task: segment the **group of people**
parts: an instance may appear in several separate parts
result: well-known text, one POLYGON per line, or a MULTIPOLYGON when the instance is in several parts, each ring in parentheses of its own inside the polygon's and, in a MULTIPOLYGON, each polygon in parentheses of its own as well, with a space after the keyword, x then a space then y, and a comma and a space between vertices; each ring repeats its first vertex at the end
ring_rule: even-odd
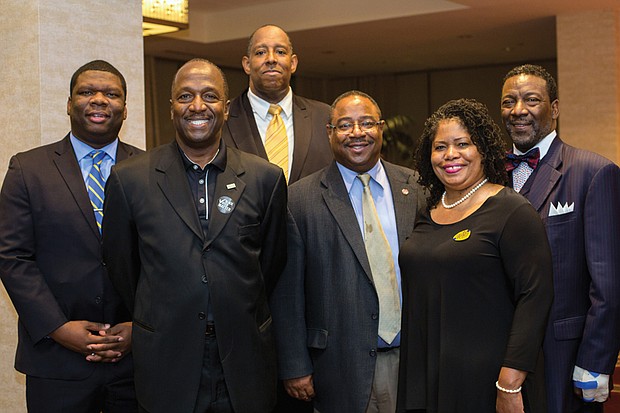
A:
POLYGON ((341 94, 331 106, 295 95, 289 84, 298 62, 288 35, 279 26, 265 25, 253 32, 241 64, 249 77, 249 89, 231 101, 224 73, 207 59, 191 59, 176 72, 171 87, 171 118, 177 134, 173 142, 145 152, 119 141, 118 133, 126 116, 126 82, 118 70, 102 59, 86 63, 72 75, 67 106, 72 129, 63 140, 12 156, 0 195, 0 275, 20 318, 15 368, 25 374, 28 412, 112 413, 299 412, 339 413, 602 412, 620 346, 620 169, 611 160, 563 143, 557 132, 559 105, 556 82, 541 66, 517 66, 505 76, 501 96, 501 116, 514 147, 507 153, 500 131, 483 104, 467 99, 452 100, 439 108, 427 121, 414 157, 415 171, 381 159, 384 123, 379 105, 371 96, 355 89, 341 94))

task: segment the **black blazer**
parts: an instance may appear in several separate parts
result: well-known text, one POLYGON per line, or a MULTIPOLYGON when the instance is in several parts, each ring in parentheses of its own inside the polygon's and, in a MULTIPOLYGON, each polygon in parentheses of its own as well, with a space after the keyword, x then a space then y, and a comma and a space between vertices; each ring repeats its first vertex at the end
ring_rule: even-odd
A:
MULTIPOLYGON (((329 121, 330 108, 327 104, 317 101, 293 95, 294 152, 292 165, 288 183, 290 184, 312 173, 329 165, 333 158, 329 143, 326 126, 329 121)), ((230 102, 229 117, 223 129, 222 137, 227 145, 259 156, 268 161, 268 158, 258 130, 246 91, 230 102)))
MULTIPOLYGON (((48 334, 69 320, 85 320, 115 324, 131 320, 130 316, 108 279, 102 260, 101 239, 82 175, 68 135, 63 140, 12 156, 0 195, 0 275, 19 316, 18 334, 19 338, 15 364, 16 369, 28 375, 58 379, 81 379, 89 376, 98 364, 87 362, 84 355, 70 351, 49 338, 48 334)), ((119 141, 117 162, 143 151, 119 141)), ((119 364, 131 364, 130 357, 125 357, 119 364)))
POLYGON ((217 342, 226 382, 234 411, 247 413, 271 411, 275 403, 277 377, 275 349, 268 298, 286 261, 286 183, 282 169, 258 157, 221 145, 220 150, 226 158, 226 168, 217 175, 207 234, 203 233, 178 146, 175 142, 156 148, 113 169, 107 184, 103 231, 104 253, 112 281, 134 314, 133 343, 136 391, 139 403, 151 413, 192 412, 199 391, 209 299, 215 325, 217 342))

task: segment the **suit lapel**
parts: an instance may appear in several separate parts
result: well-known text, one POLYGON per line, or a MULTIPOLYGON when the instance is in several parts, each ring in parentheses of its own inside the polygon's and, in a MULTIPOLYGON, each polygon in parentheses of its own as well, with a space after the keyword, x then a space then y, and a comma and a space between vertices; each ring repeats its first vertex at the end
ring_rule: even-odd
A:
POLYGON ((302 168, 306 160, 305 157, 308 156, 311 137, 312 126, 310 114, 301 100, 297 96, 293 95, 293 114, 294 136, 294 144, 293 161, 291 171, 289 178, 289 182, 293 182, 300 179, 302 168))
POLYGON ((237 157, 230 150, 226 150, 226 166, 225 170, 221 172, 217 178, 214 194, 214 199, 210 202, 211 206, 208 230, 204 247, 206 248, 215 240, 227 223, 238 203, 245 189, 245 182, 238 178, 244 173, 243 168, 237 157))
POLYGON ((162 154, 155 168, 157 178, 157 182, 165 197, 179 216, 197 237, 204 241, 203 232, 193 199, 193 197, 187 184, 187 176, 183 166, 180 153, 175 142, 172 142, 162 149, 162 154))
POLYGON ((251 105, 247 96, 247 91, 240 95, 235 104, 231 106, 229 116, 230 120, 239 118, 233 121, 227 122, 228 127, 230 131, 230 138, 234 141, 235 147, 245 152, 255 154, 267 160, 267 155, 258 130, 251 105))
POLYGON ((415 220, 418 207, 416 193, 413 184, 413 175, 404 173, 387 162, 383 162, 390 184, 394 205, 399 243, 400 246, 410 234, 415 220))
POLYGON ((326 170, 321 180, 323 187, 323 198, 327 206, 340 228, 346 240, 350 245, 355 255, 366 274, 369 280, 373 280, 361 232, 342 177, 335 162, 334 162, 326 170))
POLYGON ((531 178, 527 181, 522 190, 521 194, 526 197, 535 209, 540 213, 546 200, 560 179, 562 174, 559 170, 562 160, 562 150, 563 142, 556 136, 547 154, 541 161, 537 169, 531 178))
POLYGON ((76 203, 90 227, 96 237, 100 239, 100 234, 91 204, 76 156, 70 141, 69 134, 58 144, 55 150, 55 156, 53 160, 59 172, 69 189, 76 203))

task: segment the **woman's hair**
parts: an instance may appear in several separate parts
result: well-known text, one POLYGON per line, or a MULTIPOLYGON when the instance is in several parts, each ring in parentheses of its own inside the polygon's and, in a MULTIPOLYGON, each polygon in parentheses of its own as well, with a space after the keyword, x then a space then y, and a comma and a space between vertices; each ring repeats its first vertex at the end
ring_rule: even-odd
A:
POLYGON ((483 170, 489 182, 502 185, 507 185, 507 174, 505 170, 505 144, 501 137, 500 129, 490 116, 485 105, 472 99, 459 99, 450 101, 439 108, 432 116, 427 119, 419 144, 414 156, 414 164, 419 174, 418 182, 425 187, 429 195, 427 199, 427 206, 429 210, 438 203, 445 189, 442 183, 435 174, 431 164, 432 145, 440 122, 452 120, 458 121, 469 134, 482 158, 483 170))

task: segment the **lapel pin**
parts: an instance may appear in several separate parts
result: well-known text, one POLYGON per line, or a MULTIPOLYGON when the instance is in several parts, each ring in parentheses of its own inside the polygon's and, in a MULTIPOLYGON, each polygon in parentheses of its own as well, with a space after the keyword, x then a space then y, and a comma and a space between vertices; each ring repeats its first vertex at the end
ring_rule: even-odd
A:
POLYGON ((230 189, 234 189, 236 188, 236 184, 234 183, 230 183, 226 185, 226 188, 230 190, 230 189))
POLYGON ((470 237, 471 233, 472 232, 468 229, 466 229, 459 232, 453 236, 453 240, 459 242, 457 241, 462 241, 466 240, 470 237))
POLYGON ((229 214, 233 211, 235 204, 233 200, 230 197, 226 196, 221 196, 217 201, 217 209, 223 214, 229 214))

